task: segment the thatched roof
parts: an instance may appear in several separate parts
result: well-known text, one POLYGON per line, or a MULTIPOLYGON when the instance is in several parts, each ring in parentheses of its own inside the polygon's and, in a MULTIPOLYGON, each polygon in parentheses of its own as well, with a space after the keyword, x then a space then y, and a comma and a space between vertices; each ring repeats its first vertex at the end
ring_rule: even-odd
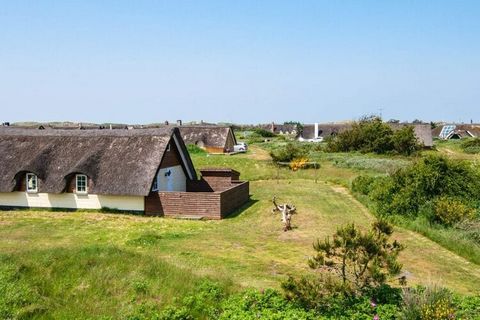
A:
POLYGON ((178 126, 180 132, 185 144, 197 144, 201 141, 205 147, 223 148, 227 147, 227 143, 229 135, 231 135, 233 139, 234 143, 236 143, 235 136, 231 127, 227 126, 178 126))
MULTIPOLYGON (((318 123, 318 137, 322 137, 325 138, 329 136, 335 135, 351 128, 351 124, 339 123, 334 123, 324 124, 318 123)), ((306 140, 315 138, 315 124, 307 124, 303 126, 303 130, 300 134, 301 137, 306 140)))
MULTIPOLYGON (((451 124, 448 126, 454 126, 454 133, 461 137, 480 137, 480 124, 451 124)), ((432 130, 432 134, 433 136, 438 138, 444 126, 442 125, 439 126, 432 130)))
MULTIPOLYGON (((426 147, 432 147, 433 145, 432 134, 430 124, 422 124, 400 123, 387 123, 393 130, 397 130, 405 126, 413 126, 415 134, 420 142, 426 147)), ((349 123, 336 123, 324 124, 318 123, 318 136, 325 138, 329 136, 333 136, 344 131, 348 130, 353 126, 349 123)), ((315 138, 315 124, 306 124, 301 134, 301 137, 306 140, 315 138)))
POLYGON ((419 143, 423 144, 425 147, 429 148, 433 146, 433 142, 431 126, 430 124, 405 123, 388 123, 393 130, 397 130, 400 129, 405 126, 413 126, 414 130, 414 132, 417 138, 419 143))
POLYGON ((10 192, 14 190, 18 175, 25 172, 35 173, 40 181, 39 186, 39 192, 52 193, 60 193, 65 190, 68 177, 75 173, 82 173, 91 178, 92 184, 89 190, 92 194, 117 195, 148 195, 153 179, 160 164, 169 141, 172 137, 176 137, 182 153, 184 152, 185 166, 191 178, 195 179, 193 165, 180 136, 178 129, 174 128, 126 130, 38 130, 3 127, 0 131, 0 192, 10 192))

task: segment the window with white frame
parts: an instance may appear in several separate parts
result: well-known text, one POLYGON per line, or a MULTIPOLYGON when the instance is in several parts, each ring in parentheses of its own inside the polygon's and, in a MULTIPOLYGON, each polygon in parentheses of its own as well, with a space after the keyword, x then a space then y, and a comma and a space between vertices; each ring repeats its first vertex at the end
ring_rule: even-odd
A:
POLYGON ((37 177, 35 174, 31 173, 27 173, 26 176, 26 188, 27 192, 37 192, 38 190, 38 184, 37 177))
POLYGON ((77 174, 76 177, 76 193, 81 193, 86 194, 88 190, 87 189, 87 182, 88 180, 86 175, 81 174, 77 174))

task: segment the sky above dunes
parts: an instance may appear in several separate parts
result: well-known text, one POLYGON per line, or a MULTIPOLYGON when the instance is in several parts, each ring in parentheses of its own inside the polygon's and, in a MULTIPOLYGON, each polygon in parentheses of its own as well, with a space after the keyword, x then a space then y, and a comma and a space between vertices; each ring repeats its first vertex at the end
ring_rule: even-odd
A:
POLYGON ((470 122, 480 122, 480 1, 368 1, 348 0, 340 1, 25 1, 4 1, 0 7, 0 121, 60 121, 149 123, 180 119, 219 122, 253 123, 277 121, 323 122, 356 119, 366 114, 381 114, 386 119, 470 122))

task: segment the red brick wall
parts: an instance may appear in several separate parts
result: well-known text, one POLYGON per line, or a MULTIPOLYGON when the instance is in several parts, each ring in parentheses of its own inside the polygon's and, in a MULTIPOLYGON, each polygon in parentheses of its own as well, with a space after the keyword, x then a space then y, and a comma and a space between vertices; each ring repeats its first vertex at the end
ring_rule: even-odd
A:
POLYGON ((235 186, 225 191, 221 192, 221 218, 226 217, 230 213, 237 209, 242 205, 249 201, 249 182, 239 182, 234 184, 235 186))
POLYGON ((222 191, 227 189, 231 187, 232 185, 232 181, 230 177, 212 176, 202 176, 202 180, 203 180, 215 191, 222 191))
POLYGON ((167 192, 151 193, 145 200, 145 213, 148 215, 174 216, 178 215, 201 216, 210 219, 221 219, 249 200, 249 182, 239 182, 230 185, 230 189, 220 192, 167 192))

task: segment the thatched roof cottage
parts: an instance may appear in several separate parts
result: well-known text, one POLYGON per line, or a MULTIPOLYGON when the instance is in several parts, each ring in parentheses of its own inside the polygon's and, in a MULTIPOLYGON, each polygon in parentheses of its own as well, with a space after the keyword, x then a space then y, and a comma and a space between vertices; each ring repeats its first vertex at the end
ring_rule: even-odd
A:
POLYGON ((480 124, 447 124, 438 126, 431 131, 433 136, 437 138, 444 139, 456 139, 469 138, 480 137, 480 124))
MULTIPOLYGON (((350 129, 352 127, 351 123, 329 123, 325 124, 319 123, 313 124, 305 124, 303 130, 297 138, 301 141, 312 141, 321 140, 330 136, 334 136, 340 133, 350 129)), ((422 124, 400 123, 386 123, 394 130, 398 130, 405 126, 413 126, 415 134, 418 140, 425 147, 430 149, 433 145, 432 133, 431 131, 430 124, 422 124)))
POLYGON ((214 125, 200 126, 196 125, 190 126, 185 126, 183 125, 178 127, 185 144, 191 144, 196 145, 210 153, 228 153, 234 151, 234 147, 237 143, 232 127, 226 126, 220 126, 214 125))
POLYGON ((31 207, 77 209, 99 209, 104 207, 128 211, 137 211, 153 215, 195 215, 210 218, 221 218, 234 208, 221 203, 235 203, 235 207, 248 200, 248 183, 238 181, 238 174, 230 174, 223 177, 224 183, 220 187, 208 185, 208 178, 219 174, 212 171, 203 171, 201 179, 198 178, 178 128, 171 127, 167 128, 126 130, 40 130, 11 128, 0 128, 0 207, 6 208, 17 207, 31 207))

